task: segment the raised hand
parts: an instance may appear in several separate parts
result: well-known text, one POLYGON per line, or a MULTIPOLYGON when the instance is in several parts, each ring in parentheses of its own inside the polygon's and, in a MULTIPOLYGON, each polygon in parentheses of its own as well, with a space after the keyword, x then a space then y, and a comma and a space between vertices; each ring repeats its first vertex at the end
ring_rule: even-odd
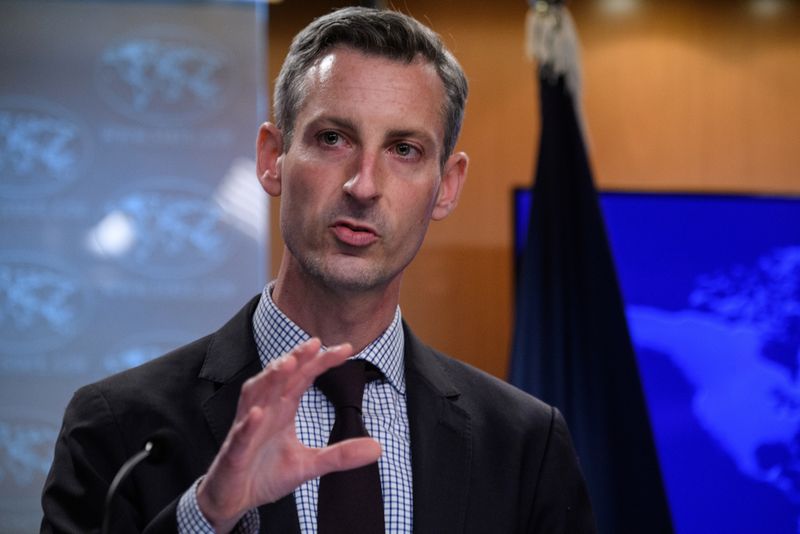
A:
POLYGON ((305 481, 333 471, 353 469, 376 461, 381 453, 380 445, 373 438, 356 438, 322 448, 309 448, 298 440, 295 428, 295 417, 301 397, 319 375, 328 369, 339 365, 352 355, 352 348, 348 343, 322 351, 320 341, 314 338, 297 346, 245 383, 240 394, 235 420, 221 448, 197 490, 198 506, 217 532, 229 532, 246 511, 263 504, 273 502, 288 494, 305 481))

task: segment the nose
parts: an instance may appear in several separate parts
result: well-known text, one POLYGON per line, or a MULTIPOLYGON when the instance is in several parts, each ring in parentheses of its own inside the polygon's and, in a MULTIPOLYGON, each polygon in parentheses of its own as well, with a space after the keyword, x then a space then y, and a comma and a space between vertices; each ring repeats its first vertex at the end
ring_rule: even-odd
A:
POLYGON ((346 194, 355 200, 367 203, 376 200, 380 195, 380 179, 381 171, 379 168, 379 159, 371 155, 365 154, 361 156, 352 170, 351 177, 343 184, 343 189, 346 194))

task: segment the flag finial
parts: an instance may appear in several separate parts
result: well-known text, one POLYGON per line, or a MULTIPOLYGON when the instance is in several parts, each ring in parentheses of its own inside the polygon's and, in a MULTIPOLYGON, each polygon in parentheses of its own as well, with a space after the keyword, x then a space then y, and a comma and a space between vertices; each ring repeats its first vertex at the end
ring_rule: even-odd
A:
POLYGON ((566 84, 576 102, 579 100, 581 85, 581 75, 578 38, 574 23, 566 7, 560 2, 549 2, 545 0, 531 0, 526 22, 526 54, 530 60, 538 62, 543 74, 551 81, 557 80, 559 76, 564 76, 566 84))

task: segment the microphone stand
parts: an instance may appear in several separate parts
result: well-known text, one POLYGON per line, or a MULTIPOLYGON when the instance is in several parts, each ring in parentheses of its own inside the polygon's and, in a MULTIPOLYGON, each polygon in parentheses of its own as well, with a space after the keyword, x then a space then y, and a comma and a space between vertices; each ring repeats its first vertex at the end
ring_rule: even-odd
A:
POLYGON ((137 465, 149 457, 154 446, 153 440, 148 440, 143 449, 130 458, 124 463, 115 476, 107 492, 104 507, 104 512, 101 530, 101 534, 110 534, 111 505, 113 500, 120 485, 137 465))

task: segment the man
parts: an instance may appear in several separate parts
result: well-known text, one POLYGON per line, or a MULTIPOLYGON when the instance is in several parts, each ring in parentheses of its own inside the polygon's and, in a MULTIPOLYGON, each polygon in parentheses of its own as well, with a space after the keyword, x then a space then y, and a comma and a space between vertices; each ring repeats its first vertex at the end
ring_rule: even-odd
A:
POLYGON ((434 33, 409 17, 393 12, 348 7, 316 20, 295 38, 276 85, 275 124, 265 123, 258 133, 257 175, 266 193, 281 197, 281 230, 286 246, 277 279, 218 332, 145 365, 79 390, 68 407, 43 496, 43 532, 86 532, 99 527, 103 498, 117 469, 152 433, 164 428, 176 431, 173 446, 178 454, 164 465, 141 465, 122 489, 115 507, 113 532, 317 532, 320 476, 378 463, 383 528, 388 532, 594 532, 593 520, 584 484, 563 418, 556 410, 498 380, 423 346, 402 321, 398 306, 401 275, 420 247, 430 220, 442 220, 455 208, 466 176, 467 155, 454 151, 468 89, 462 70, 434 33), (337 414, 314 380, 349 358, 365 360, 380 371, 363 394, 363 421, 370 435, 326 445, 337 414))

